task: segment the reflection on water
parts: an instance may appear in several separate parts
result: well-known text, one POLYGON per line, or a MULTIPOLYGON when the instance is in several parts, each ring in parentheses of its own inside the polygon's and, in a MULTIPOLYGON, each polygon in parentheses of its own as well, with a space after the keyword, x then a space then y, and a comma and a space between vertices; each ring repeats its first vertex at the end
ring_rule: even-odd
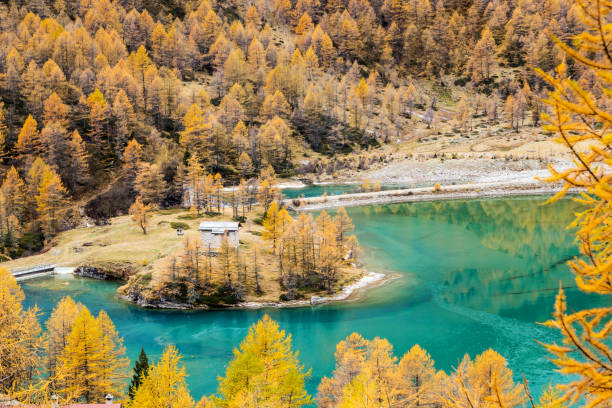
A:
MULTIPOLYGON (((313 184, 298 188, 286 188, 282 190, 283 193, 286 198, 309 197, 316 197, 324 195, 336 195, 360 192, 361 184, 313 184)), ((433 183, 418 184, 412 183, 393 184, 381 184, 381 189, 386 190, 403 189, 415 187, 432 186, 433 183)))
MULTIPOLYGON (((368 245, 372 245, 373 237, 377 235, 379 243, 374 245, 393 256, 376 260, 371 258, 380 251, 367 251, 366 262, 381 263, 388 269, 414 273, 421 280, 437 288, 441 299, 450 304, 493 313, 512 315, 532 321, 536 318, 545 321, 550 315, 552 303, 525 314, 523 308, 546 302, 556 293, 561 282, 565 288, 574 288, 575 284, 566 262, 579 254, 571 233, 566 228, 578 207, 571 199, 548 205, 542 205, 544 201, 531 198, 514 198, 510 199, 462 200, 384 205, 350 209, 349 213, 358 225, 376 225, 377 231, 358 229, 358 237, 368 245), (429 264, 432 268, 423 268, 429 264)), ((585 301, 579 293, 572 293, 572 297, 585 301)))
MULTIPOLYGON (((578 254, 571 235, 565 228, 577 204, 567 199, 550 206, 541 206, 542 198, 501 199, 412 203, 348 208, 364 251, 361 259, 369 269, 399 273, 403 277, 389 285, 370 290, 361 302, 326 305, 312 308, 255 311, 251 310, 208 312, 153 311, 140 309, 114 299, 116 284, 75 278, 42 278, 23 283, 27 304, 38 304, 47 315, 60 296, 69 295, 84 303, 95 313, 102 308, 106 309, 124 338, 130 359, 135 360, 142 345, 154 357, 158 356, 165 344, 174 343, 184 355, 191 389, 196 397, 213 392, 216 387, 216 380, 250 325, 267 312, 292 334, 294 345, 300 352, 300 359, 314 373, 307 386, 313 394, 321 377, 332 373, 335 344, 355 330, 367 337, 387 337, 399 355, 418 342, 432 355, 438 368, 449 370, 467 353, 475 355, 490 347, 505 355, 518 380, 525 374, 535 394, 552 380, 559 380, 544 352, 533 340, 553 341, 555 333, 535 323, 550 317, 559 280, 566 288, 575 285, 564 261, 578 254)), ((604 301, 569 289, 568 295, 570 306, 576 309, 604 301)))

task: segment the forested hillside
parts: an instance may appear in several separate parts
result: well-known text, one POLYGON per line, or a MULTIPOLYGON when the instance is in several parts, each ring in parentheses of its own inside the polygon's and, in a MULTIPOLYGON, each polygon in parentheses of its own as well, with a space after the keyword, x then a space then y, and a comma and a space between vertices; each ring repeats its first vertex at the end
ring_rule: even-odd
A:
MULTIPOLYGON (((571 153, 573 165, 551 170, 550 182, 564 185, 550 202, 579 186, 581 209, 571 223, 581 255, 567 262, 577 286, 559 286, 551 319, 543 324, 548 334, 539 341, 564 380, 535 397, 499 353, 487 349, 473 359, 466 355, 449 373, 437 370, 430 355, 416 344, 399 359, 387 340, 352 334, 336 346, 334 371, 319 381, 316 404, 321 407, 411 407, 415 406, 509 408, 611 407, 612 395, 612 308, 609 301, 612 290, 612 91, 612 4, 598 0, 491 2, 404 0, 370 3, 365 0, 317 2, 313 0, 260 0, 252 3, 129 2, 28 0, 0 4, 0 151, 3 183, 0 187, 0 246, 7 258, 41 250, 60 232, 86 220, 99 222, 126 209, 145 236, 152 207, 187 203, 192 221, 203 211, 217 215, 224 201, 222 184, 241 186, 232 192, 232 218, 256 201, 267 211, 260 234, 288 275, 322 276, 329 290, 337 275, 337 265, 359 255, 356 240, 344 234, 353 228, 346 215, 291 218, 280 210, 277 177, 321 171, 322 159, 334 159, 331 171, 341 166, 365 167, 381 150, 417 129, 429 128, 445 121, 464 137, 472 137, 472 118, 484 126, 502 125, 515 132, 531 117, 531 127, 539 124, 571 153), (581 307, 578 298, 587 294, 601 302, 581 307)), ((193 408, 179 351, 171 344, 151 367, 143 350, 127 398, 123 394, 128 366, 122 336, 103 309, 94 317, 87 307, 65 296, 47 317, 44 332, 38 307, 24 307, 24 291, 7 268, 0 268, 0 401, 12 405, 100 402, 111 392, 128 407, 193 408)), ((301 364, 290 335, 267 316, 253 326, 234 352, 214 393, 199 400, 199 408, 258 407, 298 408, 314 402, 304 386, 311 372, 301 364)), ((180 270, 197 276, 201 251, 187 241, 181 259, 180 270)), ((229 281, 241 269, 226 249, 216 260, 229 281)), ((521 255, 503 238, 488 236, 489 246, 517 259, 521 255)), ((184 350, 188 358, 204 349, 220 354, 214 342, 184 350)), ((450 330, 435 343, 458 342, 462 331, 450 330)), ((374 303, 378 309, 405 307, 392 296, 389 303, 374 303)), ((435 316, 422 315, 421 331, 436 324, 435 316)), ((540 358, 531 362, 544 377, 550 373, 540 358)), ((525 322, 515 321, 507 333, 513 337, 525 322)), ((332 358, 329 350, 317 348, 317 358, 332 358)), ((258 270, 257 249, 247 259, 258 270)), ((211 327, 180 329, 191 335, 211 327)), ((178 262, 170 262, 167 269, 173 278, 178 262)), ((342 326, 348 328, 359 319, 356 314, 342 326)), ((230 327, 244 326, 244 320, 234 319, 230 327)), ((192 376, 214 376, 206 369, 192 376)), ((331 309, 317 317, 330 320, 331 309)), ((517 222, 507 210, 502 217, 517 222)))
MULTIPOLYGON (((331 0, 323 3, 317 0, 193 1, 26 0, 0 3, 0 149, 2 180, 0 222, 3 248, 12 256, 37 250, 59 231, 78 224, 84 214, 99 221, 125 211, 138 194, 153 205, 168 206, 182 203, 189 177, 220 174, 228 185, 254 177, 270 165, 280 177, 321 171, 320 157, 337 157, 325 171, 346 167, 363 168, 370 159, 362 152, 386 143, 392 143, 419 127, 429 127, 452 116, 451 126, 462 133, 470 131, 473 117, 482 117, 485 123, 507 122, 516 131, 530 115, 533 126, 538 124, 544 84, 527 65, 550 70, 563 59, 552 44, 551 35, 564 39, 582 30, 576 10, 569 0, 473 1, 331 0), (438 109, 441 101, 454 108, 451 112, 438 109)), ((593 82, 590 76, 572 64, 568 69, 585 83, 593 82)))

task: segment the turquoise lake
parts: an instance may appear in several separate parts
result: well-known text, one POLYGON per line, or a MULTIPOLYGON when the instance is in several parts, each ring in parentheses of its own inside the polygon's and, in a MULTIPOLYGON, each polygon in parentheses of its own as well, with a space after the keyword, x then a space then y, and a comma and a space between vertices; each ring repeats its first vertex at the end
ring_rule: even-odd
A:
POLYGON ((281 327, 292 334, 294 348, 299 350, 302 363, 313 371, 307 387, 313 395, 322 376, 330 375, 334 366, 335 344, 355 330, 368 338, 385 337, 393 344, 396 356, 404 353, 416 342, 430 353, 438 369, 451 370, 466 352, 473 357, 488 348, 493 348, 505 356, 518 381, 525 374, 535 395, 545 386, 560 379, 546 359, 546 353, 534 340, 549 342, 556 339, 556 333, 537 324, 549 318, 560 280, 567 289, 570 308, 577 309, 611 302, 609 298, 588 297, 574 289, 574 282, 565 261, 579 253, 570 233, 566 228, 577 205, 568 199, 544 207, 541 197, 412 203, 348 208, 356 228, 355 232, 362 246, 361 260, 369 270, 396 273, 401 277, 384 286, 370 290, 359 301, 293 309, 241 310, 201 312, 161 311, 143 310, 115 299, 116 284, 73 277, 41 278, 23 282, 27 306, 36 304, 43 310, 43 320, 62 296, 70 295, 97 313, 102 308, 108 312, 124 339, 130 359, 135 360, 142 345, 151 357, 158 357, 165 344, 175 343, 183 355, 191 391, 195 398, 215 391, 218 377, 232 356, 232 351, 246 334, 249 326, 267 312, 278 321, 281 327))
POLYGON ((282 193, 286 198, 309 197, 316 197, 324 194, 331 195, 337 195, 345 193, 352 193, 358 191, 359 185, 355 184, 314 184, 298 188, 286 188, 282 189, 282 193))
MULTIPOLYGON (((313 184, 298 188, 286 188, 282 189, 282 193, 286 198, 309 197, 316 197, 324 194, 331 195, 336 195, 354 193, 359 192, 360 184, 313 184)), ((381 184, 381 190, 403 189, 413 187, 421 187, 426 185, 418 184, 381 184)))

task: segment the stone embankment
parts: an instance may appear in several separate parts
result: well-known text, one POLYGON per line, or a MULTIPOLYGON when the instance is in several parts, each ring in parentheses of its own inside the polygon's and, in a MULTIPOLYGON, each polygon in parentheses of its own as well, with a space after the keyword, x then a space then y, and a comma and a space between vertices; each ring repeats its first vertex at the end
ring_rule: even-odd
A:
POLYGON ((347 194, 297 199, 288 199, 283 202, 289 208, 297 211, 318 210, 328 208, 394 203, 418 201, 427 201, 457 199, 466 199, 526 195, 553 194, 559 190, 560 186, 535 180, 531 181, 489 182, 442 186, 438 188, 427 187, 347 194))

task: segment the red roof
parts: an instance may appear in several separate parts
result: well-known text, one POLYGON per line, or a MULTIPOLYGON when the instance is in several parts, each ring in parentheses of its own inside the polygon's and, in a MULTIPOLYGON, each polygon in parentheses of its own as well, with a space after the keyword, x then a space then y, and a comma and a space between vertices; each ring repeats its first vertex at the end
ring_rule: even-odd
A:
MULTIPOLYGON (((59 408, 121 408, 121 404, 117 403, 105 404, 107 403, 97 404, 80 404, 79 403, 75 404, 63 405, 59 408)), ((37 408, 37 406, 27 405, 6 405, 0 402, 0 408, 37 408)))

